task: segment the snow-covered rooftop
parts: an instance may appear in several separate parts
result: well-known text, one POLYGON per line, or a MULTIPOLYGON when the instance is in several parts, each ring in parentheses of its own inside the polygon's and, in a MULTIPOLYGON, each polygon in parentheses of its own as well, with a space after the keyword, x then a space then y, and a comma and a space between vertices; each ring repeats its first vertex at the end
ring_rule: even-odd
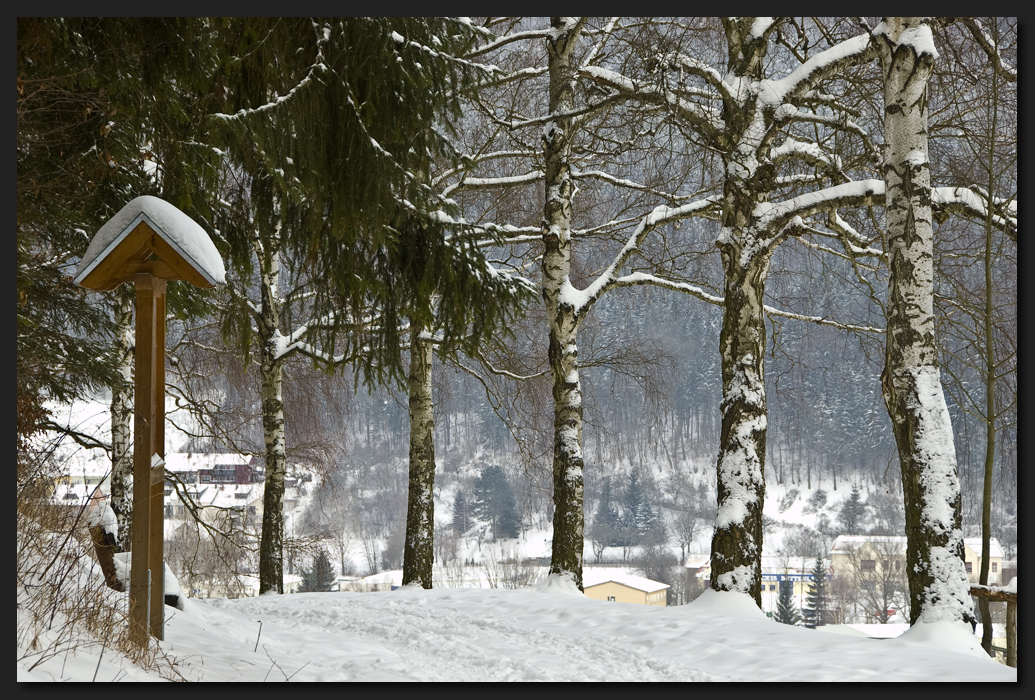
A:
MULTIPOLYGON (((886 544, 895 547, 898 554, 905 554, 907 541, 905 536, 850 535, 849 535, 838 535, 831 548, 831 553, 848 553, 868 542, 875 545, 886 544)), ((969 537, 964 539, 965 545, 980 556, 982 545, 982 537, 969 537)), ((990 541, 990 557, 1003 558, 1003 551, 997 539, 993 537, 990 541)))
POLYGON ((634 589, 650 593, 666 589, 671 586, 666 584, 633 574, 615 572, 611 570, 600 570, 586 567, 583 571, 583 586, 586 588, 611 582, 618 583, 634 589))
POLYGON ((74 281, 78 284, 143 221, 144 221, 213 285, 225 283, 225 269, 222 259, 207 233, 198 223, 172 204, 154 196, 144 195, 131 200, 95 234, 75 272, 74 281))

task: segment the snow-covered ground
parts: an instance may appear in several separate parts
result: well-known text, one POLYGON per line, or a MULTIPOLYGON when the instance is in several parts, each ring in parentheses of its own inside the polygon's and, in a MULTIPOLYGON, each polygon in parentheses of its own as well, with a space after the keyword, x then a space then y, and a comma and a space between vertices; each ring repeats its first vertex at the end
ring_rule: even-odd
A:
POLYGON ((17 681, 91 681, 179 680, 202 681, 817 681, 933 681, 962 682, 1017 681, 1017 672, 986 657, 969 631, 947 623, 921 624, 896 639, 883 640, 841 635, 774 623, 743 594, 708 591, 689 605, 665 608, 598 601, 586 598, 573 587, 552 579, 528 590, 407 588, 382 593, 312 593, 236 599, 188 600, 183 611, 167 607, 166 639, 160 645, 168 660, 163 674, 143 671, 109 648, 101 657, 101 643, 83 644, 72 654, 55 656, 28 672, 34 658, 19 655, 17 681))
MULTIPOLYGON (((390 592, 333 592, 239 598, 185 599, 183 611, 166 606, 167 620, 158 670, 145 671, 105 644, 103 638, 80 633, 80 641, 47 658, 47 634, 36 651, 22 630, 23 605, 19 596, 18 681, 286 681, 397 681, 587 680, 642 681, 1017 681, 1017 672, 986 657, 968 628, 944 623, 916 626, 895 639, 872 639, 853 629, 812 630, 772 622, 745 595, 708 591, 689 605, 664 608, 591 600, 569 584, 537 576, 538 584, 522 589, 487 588, 489 575, 500 575, 503 561, 548 556, 550 532, 532 529, 516 539, 496 543, 466 538, 459 544, 458 561, 472 560, 470 566, 437 571, 435 590, 406 587, 390 592)), ((805 510, 806 500, 821 484, 785 500, 789 484, 767 486, 766 514, 781 524, 767 535, 767 549, 780 546, 785 526, 814 526, 820 513, 832 517, 844 496, 823 483, 831 498, 823 508, 805 510)), ((102 451, 87 451, 66 442, 59 457, 77 462, 77 472, 104 473, 109 466, 102 451)), ((85 434, 103 433, 108 418, 102 405, 93 405, 66 416, 85 434)), ((452 493, 442 493, 435 520, 447 520, 452 493)), ((707 527, 692 550, 706 552, 707 527)), ((126 595, 107 590, 108 597, 124 607, 126 595)), ((177 450, 176 433, 171 433, 168 447, 177 450)), ((101 576, 95 565, 82 576, 101 576)), ((64 623, 59 612, 56 630, 64 623)))

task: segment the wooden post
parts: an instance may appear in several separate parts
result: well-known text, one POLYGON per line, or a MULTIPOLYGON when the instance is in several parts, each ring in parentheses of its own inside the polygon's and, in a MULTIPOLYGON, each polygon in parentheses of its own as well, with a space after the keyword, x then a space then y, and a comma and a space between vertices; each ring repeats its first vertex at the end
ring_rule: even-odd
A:
POLYGON ((155 350, 156 332, 154 278, 150 273, 137 273, 134 277, 136 296, 134 430, 133 531, 129 600, 130 638, 137 646, 146 647, 148 643, 149 622, 148 617, 148 573, 150 566, 149 546, 150 542, 151 458, 154 453, 154 439, 153 428, 155 424, 154 405, 156 377, 155 368, 155 350))
POLYGON ((165 394, 165 323, 166 279, 152 278, 153 299, 155 322, 154 363, 154 375, 155 379, 152 412, 154 419, 152 431, 153 450, 151 454, 161 458, 162 464, 155 466, 149 464, 149 482, 150 486, 148 567, 151 571, 150 616, 150 634, 159 640, 164 640, 164 493, 165 419, 164 414, 165 394))
POLYGON ((1017 601, 1015 595, 1013 600, 1007 600, 1007 621, 1006 625, 1007 645, 1007 665, 1011 667, 1017 668, 1017 601))
POLYGON ((1016 624, 1017 592, 978 585, 972 585, 970 589, 970 595, 986 598, 990 601, 1001 602, 1006 602, 1007 606, 1006 637, 1007 648, 1006 653, 1006 662, 1008 666, 1017 668, 1017 635, 1016 624))
POLYGON ((136 197, 98 231, 79 264, 73 282, 91 290, 108 292, 127 282, 135 284, 136 312, 132 541, 129 595, 130 641, 145 648, 149 633, 161 641, 164 636, 164 471, 165 334, 166 282, 178 279, 204 289, 223 283, 225 273, 218 252, 203 229, 175 207, 152 196, 136 197))

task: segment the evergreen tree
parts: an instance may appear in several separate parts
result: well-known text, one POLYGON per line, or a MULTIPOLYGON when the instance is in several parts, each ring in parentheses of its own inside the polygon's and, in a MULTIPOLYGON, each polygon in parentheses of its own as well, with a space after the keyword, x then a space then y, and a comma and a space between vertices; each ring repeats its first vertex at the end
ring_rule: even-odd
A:
POLYGON ((813 628, 824 624, 823 618, 826 605, 826 570, 823 564, 822 557, 817 557, 812 574, 812 578, 806 598, 806 607, 802 610, 804 627, 813 628))
POLYGON ((321 548, 311 568, 303 571, 299 592, 323 592, 330 591, 336 579, 336 573, 327 552, 321 548))
POLYGON ((649 481, 645 482, 643 475, 639 469, 635 469, 630 472, 629 479, 623 497, 620 524, 619 544, 626 546, 643 544, 654 545, 662 543, 666 538, 664 524, 649 494, 654 491, 654 483, 649 481))
POLYGON ((859 534, 866 515, 866 505, 862 500, 858 485, 853 485, 851 494, 843 503, 839 512, 838 519, 842 527, 844 534, 859 534))
POLYGON ((475 484, 475 511, 479 518, 490 522, 494 539, 517 537, 520 530, 520 520, 511 488, 506 476, 501 467, 494 465, 484 469, 475 484))
POLYGON ((610 477, 605 477, 600 497, 589 534, 598 558, 606 547, 621 545, 621 525, 619 511, 614 501, 613 496, 610 477))
POLYGON ((454 498, 452 513, 451 527, 456 534, 461 535, 472 527, 471 513, 471 509, 464 494, 462 489, 458 489, 454 498))
POLYGON ((792 625, 798 625, 802 619, 800 611, 794 604, 793 593, 793 582, 788 579, 780 580, 777 608, 773 615, 773 619, 777 622, 792 625))

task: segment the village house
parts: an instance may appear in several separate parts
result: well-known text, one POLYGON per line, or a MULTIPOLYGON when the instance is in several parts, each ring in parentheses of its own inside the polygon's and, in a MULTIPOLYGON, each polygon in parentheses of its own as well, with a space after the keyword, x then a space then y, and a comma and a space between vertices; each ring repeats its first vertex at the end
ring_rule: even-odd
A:
MULTIPOLYGON (((799 609, 805 608, 816 562, 816 557, 806 557, 775 555, 763 555, 761 563, 761 594, 762 610, 771 616, 777 606, 780 582, 787 580, 792 582, 793 600, 799 609)), ((690 555, 684 565, 689 575, 697 578, 703 588, 710 587, 710 561, 707 555, 690 555)), ((826 579, 831 579, 829 560, 824 559, 823 563, 826 579)))
MULTIPOLYGON (((864 572, 885 571, 905 576, 906 536, 847 535, 839 535, 831 547, 831 570, 834 575, 854 575, 858 571, 864 572)), ((965 565, 970 583, 977 583, 980 575, 982 538, 978 537, 964 538, 965 565)), ((1002 579, 1003 551, 997 538, 990 538, 989 585, 999 585, 1006 583, 1002 579)))
POLYGON ((658 606, 666 606, 669 585, 636 575, 609 571, 596 571, 592 568, 586 568, 583 572, 584 594, 590 599, 658 606))

